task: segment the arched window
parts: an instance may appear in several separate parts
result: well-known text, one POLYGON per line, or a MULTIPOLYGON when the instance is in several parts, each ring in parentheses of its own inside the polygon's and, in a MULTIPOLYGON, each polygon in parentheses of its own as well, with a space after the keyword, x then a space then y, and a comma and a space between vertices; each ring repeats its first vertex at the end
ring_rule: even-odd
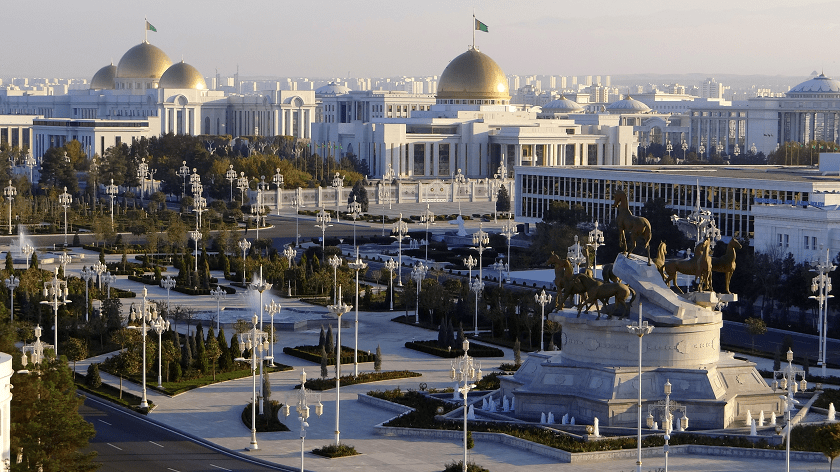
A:
POLYGON ((209 117, 205 117, 204 130, 204 134, 209 135, 210 133, 210 119, 209 117))

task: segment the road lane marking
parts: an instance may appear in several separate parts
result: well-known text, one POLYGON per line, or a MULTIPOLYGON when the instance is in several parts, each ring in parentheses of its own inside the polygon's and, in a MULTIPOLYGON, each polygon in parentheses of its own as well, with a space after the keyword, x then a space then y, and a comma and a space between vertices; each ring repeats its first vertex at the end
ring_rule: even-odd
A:
POLYGON ((107 425, 111 426, 112 424, 100 419, 97 421, 99 421, 106 424, 107 425))
POLYGON ((148 441, 151 443, 159 447, 163 448, 164 446, 153 441, 148 441))
POLYGON ((105 443, 108 445, 118 450, 122 450, 123 449, 119 447, 109 443, 105 443))
POLYGON ((213 464, 207 464, 211 466, 211 467, 215 467, 215 468, 227 471, 231 471, 231 469, 227 469, 219 466, 217 466, 213 464))
POLYGON ((175 470, 177 469, 168 468, 166 469, 174 472, 179 472, 181 471, 175 470))

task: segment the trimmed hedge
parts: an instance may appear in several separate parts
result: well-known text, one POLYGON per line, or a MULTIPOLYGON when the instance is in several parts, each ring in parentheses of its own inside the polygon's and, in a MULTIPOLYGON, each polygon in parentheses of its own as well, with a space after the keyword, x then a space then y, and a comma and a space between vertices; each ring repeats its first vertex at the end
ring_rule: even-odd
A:
POLYGON ((314 449, 313 448, 312 453, 323 457, 332 458, 351 456, 360 454, 353 446, 342 444, 338 445, 334 444, 329 445, 314 449))
MULTIPOLYGON (((405 347, 411 349, 440 357, 445 358, 454 358, 463 356, 464 352, 462 349, 446 349, 439 347, 437 340, 430 340, 426 341, 410 341, 405 343, 405 347)), ((497 348, 475 344, 471 344, 468 354, 472 357, 504 357, 504 352, 497 348)))
MULTIPOLYGON (((407 378, 420 377, 422 374, 410 371, 385 371, 387 372, 364 373, 360 373, 357 378, 352 375, 342 376, 340 379, 341 386, 346 386, 387 380, 407 378)), ((319 378, 307 380, 305 387, 310 390, 321 391, 327 390, 335 388, 335 377, 324 379, 319 378)), ((301 385, 295 385, 294 389, 299 389, 301 385)))
MULTIPOLYGON (((289 355, 321 365, 321 350, 320 346, 306 345, 294 347, 284 347, 283 352, 289 355)), ((354 361, 354 353, 353 349, 346 346, 342 346, 341 364, 352 364, 354 361)), ((358 363, 369 362, 374 362, 375 354, 368 354, 366 351, 358 350, 358 363)), ((334 353, 328 352, 328 365, 335 365, 335 357, 334 353)))
MULTIPOLYGON (((256 432, 274 432, 291 431, 288 427, 278 419, 278 414, 282 408, 282 404, 274 400, 270 402, 270 412, 266 412, 262 415, 258 414, 255 415, 256 421, 256 432)), ((243 410, 241 414, 241 419, 244 425, 249 429, 251 428, 252 406, 250 402, 243 410)))

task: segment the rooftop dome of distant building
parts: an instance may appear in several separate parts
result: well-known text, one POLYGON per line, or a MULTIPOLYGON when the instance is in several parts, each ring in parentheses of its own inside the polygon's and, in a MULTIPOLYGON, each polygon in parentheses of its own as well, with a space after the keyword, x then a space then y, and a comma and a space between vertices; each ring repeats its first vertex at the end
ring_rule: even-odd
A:
POLYGON ((316 95, 340 95, 345 94, 350 92, 352 90, 350 88, 335 82, 331 82, 326 85, 320 87, 315 90, 316 95))
POLYGON ((572 100, 570 100, 561 95, 558 99, 552 101, 542 106, 542 112, 563 112, 570 113, 582 111, 584 108, 578 103, 572 100))
POLYGON ((794 96, 802 94, 813 94, 817 93, 822 94, 840 94, 840 81, 828 77, 821 73, 821 74, 794 87, 790 91, 786 92, 788 96, 794 96))
POLYGON ((621 100, 611 103, 605 110, 613 114, 626 113, 646 113, 651 110, 647 105, 640 101, 634 99, 628 95, 628 96, 621 100))
POLYGON ((116 78, 152 78, 156 79, 160 78, 163 74, 172 64, 170 58, 159 48, 145 41, 144 42, 128 50, 122 57, 117 65, 116 78))
POLYGON ((206 90, 207 86, 203 77, 196 68, 182 61, 169 67, 160 78, 159 84, 159 88, 189 89, 206 90))
POLYGON ((115 88, 115 84, 114 80, 116 76, 117 67, 113 64, 103 67, 96 72, 91 80, 90 89, 93 90, 111 90, 115 88))
POLYGON ((503 71, 494 60, 472 47, 466 52, 453 59, 447 66, 441 75, 438 84, 436 97, 439 103, 476 104, 507 104, 510 99, 507 79, 503 71))

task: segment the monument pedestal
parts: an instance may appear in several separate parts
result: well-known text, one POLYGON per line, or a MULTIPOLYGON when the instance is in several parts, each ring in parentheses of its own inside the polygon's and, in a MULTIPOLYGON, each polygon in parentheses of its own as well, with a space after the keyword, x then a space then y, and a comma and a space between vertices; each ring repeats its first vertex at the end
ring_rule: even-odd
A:
MULTIPOLYGON (((631 319, 638 319, 639 301, 645 316, 655 328, 642 339, 642 376, 639 382, 638 353, 638 337, 628 331, 629 320, 595 320, 593 315, 578 318, 572 309, 548 316, 562 325, 561 351, 532 353, 514 375, 500 377, 502 394, 516 397, 516 418, 538 422, 542 413, 552 412, 557 419, 566 414, 590 425, 597 416, 602 425, 635 427, 637 423, 637 402, 640 387, 644 405, 665 399, 663 385, 669 380, 672 385, 671 400, 686 406, 690 429, 715 429, 744 426, 747 409, 756 416, 759 411, 782 413, 783 403, 756 371, 754 363, 735 359, 732 353, 720 351, 721 314, 709 307, 692 304, 667 289, 655 269, 651 272, 645 263, 619 256, 614 267, 631 267, 620 276, 638 293, 631 319), (628 272, 635 274, 641 279, 625 278, 628 272)), ((705 295, 710 303, 715 294, 705 295)), ((647 417, 647 407, 643 405, 643 414, 647 417)))

